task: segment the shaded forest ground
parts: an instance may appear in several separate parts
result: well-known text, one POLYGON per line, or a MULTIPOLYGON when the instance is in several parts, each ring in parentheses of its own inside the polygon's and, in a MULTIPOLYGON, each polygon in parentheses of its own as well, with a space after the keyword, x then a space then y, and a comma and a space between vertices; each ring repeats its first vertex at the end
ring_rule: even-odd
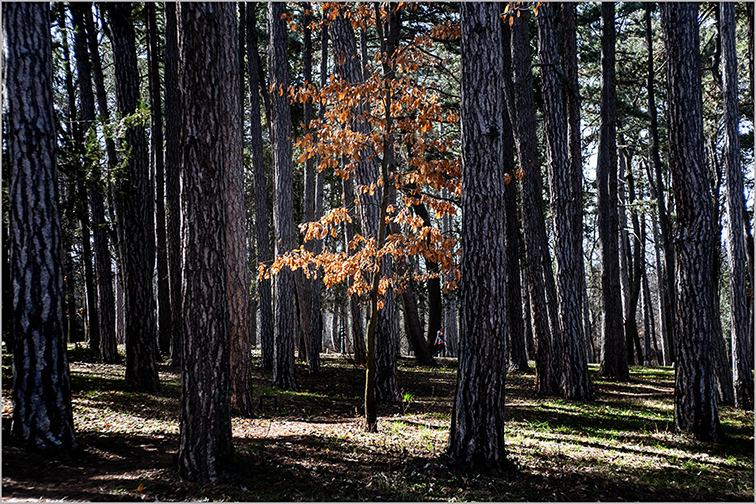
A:
POLYGON ((11 373, 10 356, 3 354, 2 404, 3 408, 2 499, 101 501, 170 500, 217 501, 367 500, 548 501, 754 501, 754 415, 725 407, 719 410, 728 441, 720 444, 699 443, 673 434, 673 372, 668 368, 632 368, 630 383, 614 383, 596 379, 596 366, 591 366, 595 400, 588 405, 534 395, 534 374, 509 374, 507 396, 507 439, 509 455, 515 467, 501 476, 463 471, 445 456, 455 382, 455 359, 441 359, 438 368, 419 368, 406 358, 399 361, 403 404, 379 408, 379 433, 367 435, 361 428, 364 369, 355 368, 342 356, 323 356, 323 370, 318 376, 308 376, 305 363, 298 363, 299 392, 270 390, 270 373, 255 367, 254 376, 258 410, 255 418, 233 417, 233 432, 236 450, 233 476, 212 486, 189 483, 179 479, 174 463, 178 447, 180 386, 178 374, 161 365, 162 393, 153 396, 124 389, 123 366, 91 363, 81 359, 83 352, 74 349, 71 354, 74 417, 82 453, 75 458, 50 458, 22 451, 11 443, 9 434, 11 373))

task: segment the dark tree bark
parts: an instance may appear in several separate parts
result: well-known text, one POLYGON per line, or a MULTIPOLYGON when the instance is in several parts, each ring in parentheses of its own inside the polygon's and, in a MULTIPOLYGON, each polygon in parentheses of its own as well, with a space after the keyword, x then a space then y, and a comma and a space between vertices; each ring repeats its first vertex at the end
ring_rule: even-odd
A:
POLYGON ((228 294, 231 388, 231 402, 233 407, 244 415, 251 415, 254 409, 252 380, 252 348, 249 330, 249 284, 247 260, 246 217, 244 194, 243 131, 243 106, 241 90, 241 68, 239 62, 239 43, 235 7, 232 3, 230 9, 221 9, 219 13, 220 37, 223 42, 220 84, 225 118, 221 125, 224 141, 225 188, 226 222, 225 226, 226 240, 226 278, 228 294))
POLYGON ((515 137, 520 171, 523 175, 521 182, 521 208, 525 242, 527 284, 531 304, 533 330, 536 342, 536 365, 537 389, 539 394, 558 394, 560 387, 560 374, 555 349, 558 345, 559 329, 556 319, 549 314, 553 311, 547 298, 548 292, 555 291, 552 270, 545 267, 549 253, 543 208, 541 175, 537 141, 535 102, 530 53, 529 30, 529 12, 523 9, 520 17, 515 18, 512 27, 512 47, 513 84, 507 94, 508 109, 515 118, 515 137))
POLYGON ((630 377, 625 353, 622 303, 620 285, 619 250, 618 183, 617 174, 616 125, 616 82, 615 57, 616 35, 614 16, 615 7, 613 2, 602 3, 601 98, 601 115, 596 172, 597 196, 597 222, 601 255, 601 289, 602 311, 601 350, 599 376, 626 380, 630 377))
MULTIPOLYGON (((154 221, 152 184, 149 175, 149 163, 144 126, 132 126, 126 130, 125 141, 130 148, 130 154, 124 174, 117 182, 115 200, 119 238, 120 254, 123 270, 126 306, 126 382, 129 386, 146 391, 154 391, 160 388, 156 363, 157 348, 156 339, 155 303, 152 284, 154 265, 154 221)), ((120 113, 125 117, 136 112, 139 98, 139 73, 137 67, 135 35, 132 13, 132 4, 124 3, 107 4, 110 20, 115 68, 117 102, 120 113)))
POLYGON ((662 179, 662 163, 659 151, 659 139, 658 116, 655 97, 653 39, 651 20, 651 13, 654 7, 652 3, 645 3, 646 13, 645 19, 646 31, 646 39, 648 51, 647 60, 647 77, 648 107, 650 118, 651 150, 650 155, 653 167, 655 182, 652 186, 652 194, 657 201, 661 239, 664 252, 665 265, 661 292, 665 307, 664 311, 665 315, 662 326, 662 336, 665 343, 665 365, 671 365, 675 360, 675 339, 674 335, 675 303, 674 289, 675 279, 674 251, 672 246, 671 229, 667 212, 665 198, 665 190, 662 179))
POLYGON ((462 88, 461 116, 462 134, 462 213, 463 225, 461 271, 462 275, 460 359, 448 452, 455 459, 468 466, 501 469, 505 462, 504 406, 507 334, 505 267, 508 259, 505 252, 504 186, 503 155, 512 156, 511 152, 504 152, 502 139, 504 104, 501 85, 503 74, 501 28, 498 5, 494 3, 462 3, 461 10, 462 88))
MULTIPOLYGON (((513 127, 505 105, 502 109, 502 137, 504 157, 502 161, 504 173, 510 176, 509 181, 504 184, 505 230, 506 275, 508 344, 507 361, 508 371, 514 371, 525 372, 529 370, 525 344, 524 325, 521 294, 519 231, 519 215, 517 205, 516 167, 514 157, 515 152, 513 127)), ((504 79, 511 79, 512 74, 511 51, 511 33, 508 21, 502 20, 502 58, 504 79)), ((501 3, 500 7, 502 12, 505 4, 501 3)))
MULTIPOLYGON (((256 27, 257 3, 250 3, 250 10, 247 14, 247 44, 250 103, 251 147, 254 178, 255 213, 255 234, 257 246, 257 260, 266 265, 271 263, 272 257, 270 246, 270 220, 268 216, 268 200, 264 159, 260 93, 265 87, 265 83, 261 79, 261 65, 258 53, 256 27)), ((261 278, 257 283, 260 311, 260 324, 259 328, 261 352, 261 364, 264 369, 273 369, 273 345, 274 339, 271 282, 269 278, 261 278)))
POLYGON ((676 374, 674 416, 676 429, 702 440, 718 440, 722 438, 713 383, 710 340, 713 328, 714 273, 709 266, 713 264, 713 213, 703 152, 704 141, 703 133, 701 75, 697 16, 698 6, 690 3, 665 3, 660 5, 663 36, 668 59, 677 63, 667 66, 667 83, 669 142, 669 162, 676 199, 677 221, 677 234, 675 245, 677 303, 675 321, 676 374))
POLYGON ((582 216, 582 187, 580 183, 581 174, 576 172, 577 167, 569 162, 568 130, 565 93, 576 93, 577 89, 570 89, 559 75, 559 46, 557 42, 557 11, 555 5, 546 5, 541 8, 537 17, 539 57, 542 68, 542 89, 544 100, 544 112, 548 159, 549 182, 552 208, 560 334, 562 343, 564 394, 567 399, 590 400, 592 395, 583 340, 582 308, 579 303, 580 297, 580 276, 584 274, 583 259, 579 242, 582 238, 582 226, 577 226, 576 214, 582 216))
POLYGON ((155 244, 157 275, 157 306, 158 328, 158 343, 159 349, 164 355, 169 356, 171 343, 171 324, 172 320, 169 283, 168 260, 165 208, 165 170, 164 155, 162 97, 159 67, 159 60, 157 19, 155 3, 147 2, 145 6, 146 19, 147 23, 149 92, 151 108, 151 160, 155 192, 155 244))
POLYGON ((180 366, 183 335, 183 319, 181 289, 182 254, 181 249, 181 194, 180 179, 181 155, 181 97, 178 62, 179 62, 177 5, 168 1, 165 5, 165 73, 166 89, 165 93, 166 113, 166 130, 165 175, 167 215, 166 219, 169 271, 169 286, 171 310, 171 339, 169 363, 173 366, 180 366))
POLYGON ((53 105, 52 51, 50 34, 49 3, 3 3, 2 18, 5 53, 3 73, 8 155, 10 174, 8 190, 12 276, 13 280, 13 416, 12 435, 29 449, 73 451, 77 448, 72 414, 70 381, 63 324, 63 293, 61 231, 58 204, 56 149, 56 133, 53 105))
MULTIPOLYGON (((286 92, 289 85, 286 20, 280 18, 285 12, 285 3, 269 3, 268 8, 269 38, 269 60, 270 82, 276 92, 271 92, 271 139, 275 182, 274 201, 275 258, 296 248, 293 214, 293 183, 292 160, 291 121, 289 98, 286 92), (280 89, 285 90, 281 95, 280 89)), ((280 388, 289 389, 297 389, 294 367, 294 350, 296 331, 296 309, 294 303, 295 284, 294 273, 286 266, 275 277, 274 350, 273 375, 273 385, 280 388)))
POLYGON ((227 38, 231 30, 223 26, 235 19, 234 5, 230 3, 185 3, 178 8, 180 24, 183 101, 182 108, 182 217, 183 269, 182 273, 184 328, 182 359, 182 389, 178 465, 181 476, 192 481, 215 482, 228 471, 233 457, 230 398, 228 308, 226 270, 226 156, 227 130, 223 123, 227 121, 224 83, 226 58, 224 46, 232 42, 227 38))
POLYGON ((744 210, 743 177, 740 161, 737 63, 734 4, 724 2, 720 4, 720 32, 722 51, 722 88, 724 107, 723 123, 725 136, 724 155, 726 194, 726 209, 728 221, 727 242, 727 249, 730 272, 730 305, 733 378, 735 406, 747 410, 752 408, 754 391, 752 372, 753 366, 753 334, 748 332, 748 315, 746 291, 746 268, 747 262, 743 232, 744 210))

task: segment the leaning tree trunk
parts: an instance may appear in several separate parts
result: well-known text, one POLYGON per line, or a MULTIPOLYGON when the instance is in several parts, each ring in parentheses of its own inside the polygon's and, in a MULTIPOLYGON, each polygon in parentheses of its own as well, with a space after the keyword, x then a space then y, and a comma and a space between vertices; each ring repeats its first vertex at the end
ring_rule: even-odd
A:
POLYGON ((551 268, 544 268, 544 258, 549 255, 545 221, 543 211, 541 170, 537 145, 537 136, 534 89, 531 66, 529 34, 529 15, 526 9, 520 17, 514 18, 512 26, 512 48, 513 84, 507 92, 507 99, 510 116, 515 116, 515 136, 521 179, 521 207, 525 246, 527 283, 531 305, 533 331, 535 335, 537 390, 539 394, 559 394, 560 376, 555 349, 560 338, 558 325, 554 319, 550 320, 550 304, 546 294, 555 289, 551 268))
MULTIPOLYGON (((271 87, 275 86, 275 92, 271 94, 271 137, 275 183, 274 202, 275 257, 279 257, 296 248, 293 215, 293 183, 292 160, 291 121, 289 98, 285 91, 289 85, 286 21, 280 18, 285 12, 285 3, 270 3, 268 7, 268 17, 270 37, 269 44, 269 62, 271 87)), ((295 290, 294 273, 286 266, 275 277, 275 289, 273 386, 288 389, 297 389, 294 364, 294 349, 296 330, 296 311, 293 299, 295 290)))
POLYGON ((597 196, 598 200, 597 222, 601 255, 601 297, 603 314, 601 336, 600 376, 628 380, 629 374, 625 349, 621 291, 620 287, 619 242, 618 189, 616 135, 616 83, 615 56, 616 34, 614 16, 615 8, 613 2, 602 3, 601 98, 601 112, 596 173, 597 196))
POLYGON ((462 132, 462 227, 463 231, 461 269, 462 276, 460 358, 448 452, 455 459, 468 466, 501 469, 505 462, 504 405, 507 319, 506 314, 506 270, 505 237, 503 156, 513 154, 503 152, 502 132, 504 99, 502 93, 502 33, 498 4, 462 3, 461 10, 462 87, 461 117, 462 132))
POLYGON ((235 20, 234 5, 229 3, 186 3, 179 7, 183 95, 182 114, 182 188, 182 243, 184 247, 182 276, 184 311, 184 335, 182 357, 182 392, 178 463, 181 476, 192 481, 214 482, 229 471, 233 455, 230 396, 228 312, 226 258, 226 148, 228 132, 224 125, 228 118, 225 103, 226 45, 234 42, 228 36, 232 31, 227 25, 235 20))
POLYGON ((669 128, 669 162, 676 201, 677 218, 677 236, 675 241, 676 285, 677 302, 675 320, 676 379, 675 383, 674 416, 676 429, 702 440, 718 440, 722 438, 714 388, 710 338, 713 332, 714 273, 711 268, 713 261, 713 212, 703 151, 704 144, 699 39, 697 19, 698 8, 696 4, 670 4, 661 4, 663 36, 668 59, 677 63, 667 66, 667 84, 669 128))
POLYGON ((50 6, 46 3, 3 3, 2 18, 5 53, 3 75, 10 179, 8 189, 11 267, 13 282, 13 415, 12 432, 14 437, 30 449, 74 451, 77 447, 72 412, 70 382, 63 323, 63 292, 61 230, 58 204, 56 150, 56 133, 53 105, 52 55, 49 16, 50 6))
POLYGON ((583 260, 578 242, 582 239, 582 229, 577 224, 576 215, 582 216, 582 188, 580 184, 580 174, 575 173, 577 167, 568 161, 568 136, 565 92, 577 93, 577 89, 571 89, 563 82, 556 69, 559 64, 557 36, 556 6, 548 5, 541 8, 537 17, 539 57, 542 65, 542 84, 544 100, 545 129, 547 142, 549 181, 552 209, 558 303, 560 316, 559 322, 562 345, 564 389, 564 394, 567 399, 590 400, 592 395, 583 340, 582 308, 579 303, 580 297, 580 275, 584 274, 583 260))
MULTIPOLYGON (((125 143, 130 147, 130 154, 124 175, 117 183, 115 200, 119 238, 120 254, 123 270, 126 306, 126 382, 129 386, 148 391, 160 389, 156 361, 157 354, 155 308, 152 283, 154 268, 154 216, 152 200, 152 184, 149 175, 149 163, 144 126, 132 126, 125 131, 125 143)), ((139 73, 137 68, 136 39, 132 13, 132 3, 114 3, 106 5, 110 14, 118 108, 123 117, 132 114, 137 110, 140 93, 139 73)))
POLYGON ((735 407, 747 410, 752 408, 754 397, 752 369, 753 369, 753 333, 748 332, 748 313, 746 291, 746 256, 743 229, 744 215, 743 176, 740 164, 740 159, 737 64, 737 56, 735 44, 735 25, 734 4, 722 2, 720 6, 720 31, 722 50, 722 87, 724 107, 724 122, 725 142, 724 151, 726 190, 726 208, 728 221, 727 244, 728 259, 730 270, 730 306, 733 376, 735 407))

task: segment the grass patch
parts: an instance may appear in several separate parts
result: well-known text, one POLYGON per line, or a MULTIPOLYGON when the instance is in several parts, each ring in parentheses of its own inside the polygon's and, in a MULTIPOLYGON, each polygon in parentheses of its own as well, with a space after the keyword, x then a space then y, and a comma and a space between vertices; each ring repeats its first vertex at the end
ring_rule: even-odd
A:
MULTIPOLYGON (((379 500, 536 501, 632 500, 649 501, 753 501, 754 489, 753 414, 723 407, 719 413, 728 440, 718 444, 701 443, 673 433, 673 371, 669 368, 632 368, 628 384, 597 379, 597 366, 591 366, 595 400, 587 404, 536 395, 533 373, 513 373, 508 376, 506 402, 508 456, 517 468, 500 475, 466 473, 445 456, 456 380, 456 360, 441 358, 437 367, 417 367, 410 359, 399 359, 399 384, 403 402, 379 407, 379 433, 366 433, 362 428, 364 369, 352 366, 342 356, 322 355, 322 373, 311 377, 304 362, 296 364, 300 392, 272 389, 270 371, 254 368, 255 395, 277 398, 262 401, 254 418, 234 417, 232 423, 235 448, 234 473, 216 485, 200 485, 180 480, 175 467, 179 427, 180 375, 163 364, 159 367, 163 390, 156 395, 130 391, 123 385, 123 366, 87 362, 83 349, 75 349, 71 363, 74 418, 83 453, 75 459, 50 459, 21 450, 3 437, 3 495, 13 498, 38 498, 92 501, 115 500, 270 501, 316 500, 343 501, 379 500)), ((3 354, 3 417, 9 418, 12 411, 10 400, 11 375, 9 355, 3 354)))

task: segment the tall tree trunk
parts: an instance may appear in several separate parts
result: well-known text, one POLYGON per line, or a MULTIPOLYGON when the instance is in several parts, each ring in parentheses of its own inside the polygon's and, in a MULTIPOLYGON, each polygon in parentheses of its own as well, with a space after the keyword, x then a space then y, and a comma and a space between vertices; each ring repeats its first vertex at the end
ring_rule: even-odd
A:
POLYGON ((244 193, 243 132, 243 104, 241 90, 242 75, 239 59, 239 42, 235 6, 231 4, 231 8, 222 8, 218 14, 221 25, 220 36, 223 43, 220 83, 223 100, 224 120, 221 125, 224 142, 225 192, 226 218, 225 222, 226 246, 225 254, 226 266, 226 280, 228 303, 228 330, 230 341, 231 405, 243 415, 253 414, 252 360, 250 332, 248 260, 245 221, 246 217, 244 193))
POLYGON ((527 283, 532 310, 532 323, 536 341, 536 365, 537 389, 539 394, 558 394, 560 387, 560 377, 554 347, 560 338, 558 325, 551 323, 547 292, 554 283, 551 268, 544 269, 545 259, 549 254, 543 207, 541 174, 537 142, 535 103, 529 40, 529 12, 523 9, 520 17, 514 18, 512 26, 512 55, 513 79, 511 88, 506 92, 509 114, 515 117, 515 136, 521 181, 522 215, 525 243, 527 283))
POLYGON ((622 323, 622 303, 620 285, 619 240, 618 192, 616 134, 616 69, 615 48, 616 44, 615 11, 614 2, 602 3, 601 24, 602 30, 601 68, 602 72, 601 89, 601 116, 596 173, 597 197, 597 221, 601 259, 601 299, 602 311, 601 348, 599 376, 628 380, 629 376, 624 340, 624 327, 622 323))
POLYGON ((667 66, 667 89, 669 125, 669 162, 676 201, 678 237, 675 241, 676 283, 677 303, 675 317, 675 332, 676 368, 674 417, 676 429, 702 440, 718 440, 722 438, 713 383, 710 343, 713 325, 714 276, 710 266, 713 262, 713 211, 710 198, 703 152, 703 123, 699 39, 697 19, 698 8, 696 4, 669 4, 660 5, 663 36, 668 59, 677 63, 667 66))
MULTIPOLYGON (((247 43, 250 102, 251 147, 254 176, 255 216, 255 232, 257 247, 257 261, 267 265, 273 260, 270 245, 270 220, 268 216, 268 202, 263 145, 260 92, 264 90, 265 84, 261 79, 262 70, 257 47, 257 31, 256 27, 257 3, 249 3, 250 10, 247 14, 247 43)), ((264 369, 273 369, 274 322, 273 317, 271 283, 270 278, 260 278, 257 283, 260 311, 260 328, 261 364, 264 369)))
POLYGON ((235 95, 239 85, 233 81, 225 83, 229 52, 236 58, 236 53, 227 49, 227 45, 236 43, 232 26, 235 21, 234 5, 229 3, 187 3, 179 6, 183 98, 182 173, 182 243, 184 247, 182 278, 185 320, 182 359, 181 417, 178 459, 179 473, 186 479, 201 482, 215 482, 229 471, 233 455, 231 419, 229 364, 229 319, 226 260, 226 180, 228 157, 226 148, 233 139, 227 138, 228 104, 223 95, 230 90, 223 85, 232 85, 235 95))
POLYGON ((744 224, 743 208, 744 208, 743 177, 740 161, 737 61, 734 4, 723 2, 720 6, 720 33, 722 49, 722 88, 724 107, 723 123, 725 136, 724 155, 726 190, 726 209, 728 221, 727 248, 730 277, 729 283, 733 376, 735 406, 745 410, 751 409, 753 405, 753 333, 748 332, 748 315, 746 291, 746 266, 747 262, 743 232, 744 224))
POLYGON ((544 111, 548 158, 549 182, 552 206, 557 288, 563 356, 564 396, 569 399, 590 400, 592 395, 583 340, 582 308, 579 303, 580 297, 580 275, 584 274, 583 259, 578 242, 582 239, 582 226, 576 227, 577 222, 576 215, 582 216, 582 187, 580 183, 580 174, 575 173, 577 167, 568 160, 569 153, 566 102, 566 93, 578 91, 570 88, 561 81, 557 71, 559 60, 559 47, 557 41, 557 11, 555 5, 548 5, 541 8, 537 17, 539 40, 539 58, 542 66, 542 85, 544 100, 544 111))
MULTIPOLYGON (((126 130, 125 141, 131 150, 124 176, 118 181, 115 201, 119 233, 120 257, 123 267, 126 307, 126 382, 129 386, 146 391, 154 391, 160 388, 156 363, 157 348, 156 341, 155 304, 152 283, 154 267, 154 216, 152 200, 153 196, 144 126, 132 126, 126 130)), ((124 3, 107 4, 110 16, 115 68, 117 102, 120 113, 124 116, 132 114, 136 111, 139 99, 139 73, 137 67, 135 32, 132 17, 132 4, 124 3)))
POLYGON ((166 224, 169 270, 169 285, 171 312, 171 335, 169 363, 173 366, 180 366, 183 335, 183 319, 181 289, 182 256, 181 241, 181 188, 180 184, 181 150, 181 92, 179 82, 179 60, 177 7, 175 2, 165 2, 165 75, 166 87, 165 94, 166 128, 165 173, 167 216, 166 224))
MULTIPOLYGON (((458 325, 458 307, 457 302, 458 290, 445 292, 444 296, 445 300, 444 305, 444 330, 446 338, 447 355, 453 357, 458 357, 458 344, 459 340, 458 325)), ((453 231, 452 226, 452 217, 449 213, 442 216, 442 232, 444 236, 451 236, 453 231)), ((450 272, 445 280, 449 281, 453 280, 454 273, 450 272)), ((443 196, 448 198, 448 189, 443 189, 443 196)))
MULTIPOLYGON (((289 85, 286 20, 280 18, 285 12, 285 3, 269 3, 268 8, 269 38, 269 60, 270 82, 275 91, 271 95, 271 139, 273 158, 275 190, 274 195, 274 204, 275 258, 296 248, 294 229, 293 210, 293 190, 291 120, 289 98, 285 91, 289 85)), ((288 268, 283 268, 275 277, 274 348, 273 371, 273 384, 277 387, 287 389, 297 389, 294 362, 294 348, 296 333, 296 309, 294 303, 294 273, 288 268)))
MULTIPOLYGON (((89 182, 85 188, 84 177, 79 178, 80 193, 83 199, 86 193, 92 213, 92 221, 94 225, 94 256, 97 275, 95 279, 93 271, 87 271, 87 277, 91 277, 92 285, 88 285, 87 292, 88 310, 90 314, 90 350, 96 358, 102 356, 101 331, 113 331, 113 327, 104 329, 99 312, 100 304, 98 293, 110 289, 110 302, 112 303, 112 277, 110 283, 101 285, 104 269, 110 270, 110 256, 107 246, 107 235, 104 229, 97 229, 105 223, 103 200, 98 186, 100 181, 99 159, 91 159, 87 152, 88 143, 96 138, 92 129, 95 119, 95 109, 91 65, 87 43, 87 36, 83 11, 92 7, 88 4, 71 4, 70 8, 73 16, 75 36, 75 50, 80 91, 80 112, 83 167, 89 182)), ((89 215, 83 215, 82 228, 84 255, 92 256, 89 238, 89 215)), ((102 314, 105 319, 112 323, 112 304, 111 305, 111 314, 102 314)))
POLYGON ((163 134, 162 96, 159 69, 159 61, 157 19, 154 3, 146 3, 145 8, 147 25, 149 77, 149 90, 151 109, 151 159, 155 192, 155 222, 157 281, 157 298, 158 340, 159 350, 166 356, 170 355, 171 332, 171 324, 172 320, 169 285, 165 207, 164 151, 163 134))
POLYGON ((636 198, 634 177, 632 169, 631 157, 628 154, 627 173, 627 184, 629 196, 628 203, 631 209, 631 222, 633 231, 631 239, 632 245, 632 259, 627 270, 631 273, 630 278, 630 296, 628 310, 628 314, 626 320, 626 335, 631 336, 631 343, 635 348, 635 359, 639 365, 643 362, 643 357, 637 324, 637 310, 641 287, 641 280, 644 258, 641 252, 641 248, 640 238, 641 234, 637 212, 634 208, 636 198))
MULTIPOLYGON (((349 297, 349 302, 351 318, 350 330, 352 337, 354 352, 354 361, 355 365, 365 364, 367 360, 364 335, 362 323, 362 316, 359 301, 359 297, 356 293, 349 297)), ((355 201, 353 191, 353 180, 351 178, 342 180, 343 198, 343 205, 348 208, 352 207, 355 201)), ((347 221, 345 224, 345 246, 351 242, 355 235, 353 222, 347 221)), ((351 254, 351 250, 347 253, 351 254)))
POLYGON ((511 156, 513 152, 505 152, 502 139, 504 104, 501 84, 503 75, 502 52, 502 31, 498 5, 494 3, 462 3, 461 10, 462 88, 461 116, 462 132, 462 213, 463 225, 461 271, 462 275, 460 359, 448 451, 453 458, 468 466, 501 469, 505 462, 504 404, 507 345, 506 263, 509 259, 505 250, 504 186, 503 156, 511 156), (479 121, 481 117, 489 118, 489 122, 479 121))
POLYGON ((8 194, 11 240, 11 268, 13 279, 13 415, 12 432, 14 437, 30 449, 72 451, 77 449, 72 412, 70 382, 63 323, 63 306, 61 229, 58 208, 56 137, 53 104, 52 54, 50 32, 49 3, 3 3, 2 18, 5 55, 3 74, 6 121, 9 133, 6 139, 10 164, 8 194))
POLYGON ((665 365, 671 365, 675 360, 675 337, 674 333, 675 321, 675 259, 672 243, 672 233, 667 212, 665 198, 665 190, 662 179, 662 163, 659 151, 659 139, 658 116, 655 98, 653 38, 651 19, 651 13, 654 7, 652 3, 645 3, 646 14, 645 18, 647 50, 647 77, 648 107, 650 118, 651 147, 650 152, 651 163, 654 168, 655 181, 652 192, 657 201, 660 231, 665 260, 663 281, 660 286, 661 292, 665 300, 665 323, 666 331, 663 335, 666 350, 665 355, 665 365))

